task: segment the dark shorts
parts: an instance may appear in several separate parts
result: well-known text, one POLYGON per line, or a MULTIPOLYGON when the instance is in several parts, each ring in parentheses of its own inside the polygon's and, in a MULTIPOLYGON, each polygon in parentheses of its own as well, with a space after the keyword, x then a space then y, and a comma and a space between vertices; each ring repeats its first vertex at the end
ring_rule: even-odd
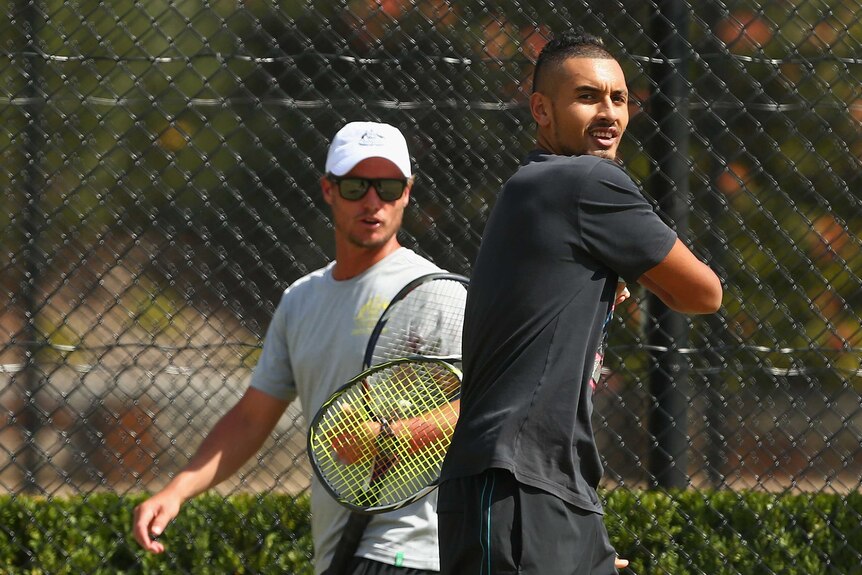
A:
POLYGON ((609 540, 602 515, 582 510, 546 492, 517 482, 512 474, 504 470, 492 469, 478 475, 446 481, 438 489, 438 512, 441 564, 441 575, 610 575, 618 573, 614 565, 616 554, 609 540))
POLYGON ((358 557, 354 557, 350 565, 348 573, 351 575, 439 575, 438 572, 401 567, 358 557))

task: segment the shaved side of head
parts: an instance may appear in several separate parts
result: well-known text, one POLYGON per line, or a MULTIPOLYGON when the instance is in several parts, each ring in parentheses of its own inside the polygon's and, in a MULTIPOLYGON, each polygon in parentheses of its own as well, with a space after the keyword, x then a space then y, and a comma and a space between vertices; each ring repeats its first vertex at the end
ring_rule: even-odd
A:
POLYGON ((534 68, 532 92, 549 93, 556 83, 553 79, 556 74, 561 68, 561 64, 569 58, 615 59, 614 55, 605 47, 602 39, 578 29, 572 32, 565 33, 549 41, 541 51, 534 68))

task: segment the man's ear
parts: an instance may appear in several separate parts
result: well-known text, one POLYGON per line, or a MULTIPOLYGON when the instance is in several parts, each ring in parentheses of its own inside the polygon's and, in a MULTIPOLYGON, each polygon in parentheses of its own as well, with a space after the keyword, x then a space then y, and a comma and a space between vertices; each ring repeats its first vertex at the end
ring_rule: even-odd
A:
POLYGON ((323 198, 325 202, 331 206, 333 203, 333 194, 336 193, 333 182, 325 175, 323 175, 320 180, 321 189, 323 198))
POLYGON ((551 114, 550 116, 551 105, 550 100, 547 96, 540 92, 535 92, 531 94, 530 101, 530 111, 535 121, 539 127, 547 127, 551 121, 551 114))
POLYGON ((410 194, 412 190, 413 185, 415 181, 414 177, 408 178, 408 183, 405 189, 403 199, 404 197, 406 206, 409 202, 410 194))

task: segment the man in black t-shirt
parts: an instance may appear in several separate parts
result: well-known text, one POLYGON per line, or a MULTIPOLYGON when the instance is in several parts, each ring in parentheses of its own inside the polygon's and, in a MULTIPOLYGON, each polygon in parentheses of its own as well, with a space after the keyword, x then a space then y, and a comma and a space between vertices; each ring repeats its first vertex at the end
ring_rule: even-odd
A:
POLYGON ((604 575, 615 573, 615 553, 609 542, 596 489, 603 472, 591 425, 592 401, 590 383, 600 339, 616 298, 618 280, 640 283, 672 309, 684 313, 713 313, 721 305, 722 289, 717 276, 685 247, 671 228, 664 224, 624 170, 613 161, 628 120, 628 93, 622 68, 597 37, 568 34, 548 43, 537 60, 530 106, 537 128, 537 149, 529 153, 516 173, 503 186, 484 233, 469 287, 463 342, 464 375, 460 418, 443 469, 438 504, 442 573, 451 575, 513 573, 544 575, 604 575))

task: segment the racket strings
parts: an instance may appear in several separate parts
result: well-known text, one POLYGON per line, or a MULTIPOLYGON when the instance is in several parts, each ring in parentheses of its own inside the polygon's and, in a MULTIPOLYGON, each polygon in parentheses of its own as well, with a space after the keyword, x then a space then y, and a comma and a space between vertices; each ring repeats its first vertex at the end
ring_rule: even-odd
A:
POLYGON ((311 444, 312 453, 325 480, 342 502, 364 508, 391 505, 408 498, 432 483, 437 476, 452 435, 456 412, 450 402, 457 396, 459 376, 443 364, 428 362, 400 362, 373 371, 365 377, 364 385, 349 388, 326 408, 311 444), (395 433, 391 429, 399 422, 431 426, 435 431, 433 439, 417 444, 408 424, 403 432, 395 433), (339 447, 352 455, 347 462, 339 455, 339 447))
POLYGON ((404 299, 396 302, 388 309, 384 327, 375 342, 371 365, 397 358, 416 355, 435 356, 460 355, 460 346, 463 323, 463 314, 466 298, 466 289, 464 283, 449 279, 437 279, 422 284, 409 293, 404 299))

